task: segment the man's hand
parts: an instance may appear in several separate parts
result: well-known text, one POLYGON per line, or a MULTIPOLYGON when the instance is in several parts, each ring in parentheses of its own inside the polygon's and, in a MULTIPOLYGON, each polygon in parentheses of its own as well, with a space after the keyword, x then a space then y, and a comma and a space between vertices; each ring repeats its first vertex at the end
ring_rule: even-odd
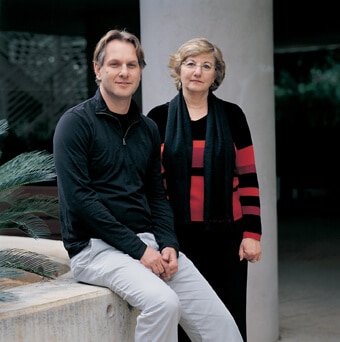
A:
POLYGON ((151 247, 148 246, 145 251, 140 261, 144 266, 151 270, 154 274, 159 275, 160 275, 165 271, 164 266, 166 264, 163 259, 159 251, 157 251, 151 247))
POLYGON ((239 251, 240 260, 241 262, 244 258, 245 259, 253 263, 258 261, 260 260, 262 255, 262 251, 260 241, 250 238, 244 238, 241 243, 239 251))
POLYGON ((168 281, 178 270, 178 266, 177 253, 175 249, 171 247, 167 247, 163 249, 161 253, 164 263, 163 262, 164 271, 160 276, 164 281, 168 281))
POLYGON ((145 251, 140 261, 143 265, 149 269, 155 274, 165 281, 168 281, 178 270, 177 252, 174 248, 168 247, 164 248, 161 253, 152 248, 148 246, 145 251))

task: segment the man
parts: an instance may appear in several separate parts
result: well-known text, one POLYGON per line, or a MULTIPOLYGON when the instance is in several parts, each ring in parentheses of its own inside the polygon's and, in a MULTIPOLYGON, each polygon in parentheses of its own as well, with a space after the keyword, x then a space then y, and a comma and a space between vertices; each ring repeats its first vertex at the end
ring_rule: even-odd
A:
POLYGON ((138 39, 126 31, 112 30, 100 39, 95 49, 93 62, 98 88, 95 96, 66 111, 57 124, 54 137, 54 155, 57 174, 61 228, 64 245, 69 254, 73 275, 77 280, 85 283, 108 287, 141 312, 138 317, 135 332, 135 342, 177 341, 177 324, 181 325, 193 341, 243 341, 232 317, 215 293, 191 262, 179 250, 178 242, 174 232, 172 212, 165 195, 160 172, 160 137, 155 123, 141 114, 132 97, 139 85, 145 63, 144 54, 138 39))

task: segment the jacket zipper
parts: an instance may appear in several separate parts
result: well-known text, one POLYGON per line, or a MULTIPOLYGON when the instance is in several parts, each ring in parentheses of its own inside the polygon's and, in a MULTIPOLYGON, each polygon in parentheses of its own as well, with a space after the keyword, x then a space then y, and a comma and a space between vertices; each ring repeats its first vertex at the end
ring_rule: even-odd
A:
POLYGON ((127 128, 125 133, 123 137, 123 146, 126 146, 126 139, 125 139, 132 126, 138 123, 138 121, 133 121, 135 122, 132 122, 128 128, 127 128))
MULTIPOLYGON (((133 125, 137 124, 139 122, 138 120, 133 122, 128 127, 125 133, 122 138, 122 142, 123 146, 126 146, 126 138, 127 134, 133 125)), ((120 131, 123 133, 121 122, 115 117, 107 113, 103 112, 99 112, 98 114, 106 115, 110 117, 117 121, 120 127, 120 131)))

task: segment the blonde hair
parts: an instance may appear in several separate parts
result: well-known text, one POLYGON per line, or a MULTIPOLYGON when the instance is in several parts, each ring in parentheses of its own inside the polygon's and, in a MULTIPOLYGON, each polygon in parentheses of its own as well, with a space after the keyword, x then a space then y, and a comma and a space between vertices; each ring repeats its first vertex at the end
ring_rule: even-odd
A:
POLYGON ((180 72, 182 63, 187 59, 201 54, 210 53, 212 54, 215 60, 215 79, 210 89, 213 91, 219 87, 223 80, 225 76, 226 67, 221 50, 214 44, 210 42, 204 38, 194 38, 184 43, 175 53, 170 56, 168 67, 170 68, 170 75, 173 79, 177 90, 180 90, 182 86, 180 79, 180 72))

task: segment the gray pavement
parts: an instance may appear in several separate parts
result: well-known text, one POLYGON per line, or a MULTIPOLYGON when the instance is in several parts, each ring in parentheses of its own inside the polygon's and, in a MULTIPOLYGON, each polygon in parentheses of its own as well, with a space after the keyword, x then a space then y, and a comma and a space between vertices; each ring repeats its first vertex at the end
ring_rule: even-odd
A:
POLYGON ((280 341, 285 342, 340 342, 340 217, 318 217, 312 216, 298 217, 280 218, 278 226, 279 280, 280 341))

